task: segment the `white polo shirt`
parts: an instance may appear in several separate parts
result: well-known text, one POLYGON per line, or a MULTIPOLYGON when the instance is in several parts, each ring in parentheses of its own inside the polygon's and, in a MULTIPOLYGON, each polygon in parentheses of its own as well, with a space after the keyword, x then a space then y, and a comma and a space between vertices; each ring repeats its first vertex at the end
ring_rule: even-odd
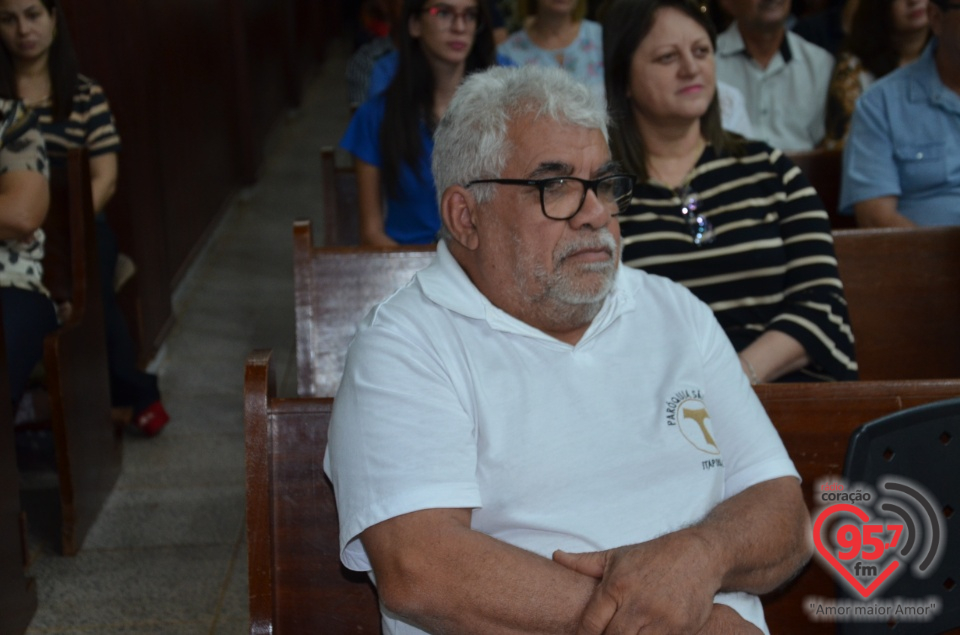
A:
MULTIPOLYGON (((708 308, 677 283, 621 266, 615 288, 578 344, 565 344, 501 311, 479 292, 441 242, 434 262, 367 316, 351 346, 334 408, 325 467, 334 484, 340 518, 341 561, 352 570, 370 571, 370 562, 357 536, 369 526, 402 514, 430 508, 471 508, 473 529, 548 558, 555 549, 577 552, 605 549, 646 541, 698 521, 719 502, 759 482, 797 473, 742 371, 736 354, 708 308)), ((745 594, 720 594, 719 599, 765 630, 759 599, 745 594)), ((383 624, 386 633, 421 633, 386 613, 383 624)))
POLYGON ((749 56, 736 21, 729 28, 718 36, 716 63, 717 79, 739 89, 744 95, 749 119, 753 127, 754 138, 786 152, 811 150, 824 138, 827 96, 834 63, 833 56, 824 49, 787 30, 780 49, 764 70, 749 56))

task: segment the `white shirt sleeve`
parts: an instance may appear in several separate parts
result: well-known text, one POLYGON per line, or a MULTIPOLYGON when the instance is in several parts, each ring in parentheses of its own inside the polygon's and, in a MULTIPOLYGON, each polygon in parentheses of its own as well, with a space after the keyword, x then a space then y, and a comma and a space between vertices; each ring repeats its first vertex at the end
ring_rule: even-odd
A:
POLYGON ((399 328, 395 321, 367 318, 375 323, 362 328, 363 336, 355 339, 347 358, 343 380, 334 403, 325 468, 334 485, 340 522, 341 559, 348 568, 367 572, 371 566, 358 537, 367 527, 400 515, 428 508, 474 508, 481 504, 475 475, 477 458, 475 426, 463 407, 444 368, 430 350, 429 329, 411 323, 399 328))

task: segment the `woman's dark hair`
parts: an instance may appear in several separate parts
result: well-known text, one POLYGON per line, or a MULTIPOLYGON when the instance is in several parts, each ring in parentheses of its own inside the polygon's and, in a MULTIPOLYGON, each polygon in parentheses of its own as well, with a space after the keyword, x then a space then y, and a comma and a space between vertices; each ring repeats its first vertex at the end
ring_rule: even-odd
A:
MULTIPOLYGON (((432 71, 418 39, 411 37, 408 26, 411 19, 418 18, 428 0, 404 0, 400 21, 396 26, 399 57, 396 76, 385 94, 385 113, 380 132, 380 143, 382 159, 382 180, 391 196, 396 195, 399 188, 399 174, 404 163, 414 167, 425 150, 421 138, 420 126, 423 121, 432 133, 438 123, 434 115, 434 79, 432 71)), ((492 66, 495 62, 495 49, 487 0, 476 0, 480 16, 472 48, 466 60, 465 74, 492 66)))
MULTIPOLYGON (((631 75, 631 64, 635 51, 642 41, 651 31, 658 11, 664 8, 673 8, 687 15, 705 29, 715 51, 717 35, 713 24, 704 6, 692 0, 614 0, 603 15, 603 35, 605 84, 608 107, 612 121, 611 149, 615 158, 642 180, 648 179, 646 164, 646 147, 634 117, 628 92, 631 75)), ((701 120, 701 133, 718 154, 740 154, 743 143, 722 129, 719 100, 716 92, 701 120)))
POLYGON ((854 12, 850 26, 850 31, 841 49, 857 56, 865 69, 878 79, 898 68, 900 61, 900 53, 896 48, 893 41, 893 28, 892 5, 895 0, 861 0, 854 12))
MULTIPOLYGON (((48 70, 51 81, 53 118, 58 121, 69 118, 72 108, 72 102, 78 86, 78 62, 63 10, 59 6, 58 0, 40 0, 48 13, 55 15, 55 31, 48 59, 48 70)), ((11 99, 20 99, 17 89, 13 60, 7 48, 0 45, 0 97, 11 99)))

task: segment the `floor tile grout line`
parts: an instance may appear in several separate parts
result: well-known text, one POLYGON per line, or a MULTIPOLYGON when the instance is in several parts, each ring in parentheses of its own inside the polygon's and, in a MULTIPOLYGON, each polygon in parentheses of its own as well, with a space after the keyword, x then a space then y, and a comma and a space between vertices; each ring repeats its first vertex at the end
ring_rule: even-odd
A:
POLYGON ((246 521, 246 514, 244 514, 238 533, 224 580, 222 584, 219 598, 214 612, 213 621, 211 625, 210 635, 216 635, 216 632, 226 598, 233 580, 234 573, 236 569, 237 559, 244 544, 244 540, 246 521))

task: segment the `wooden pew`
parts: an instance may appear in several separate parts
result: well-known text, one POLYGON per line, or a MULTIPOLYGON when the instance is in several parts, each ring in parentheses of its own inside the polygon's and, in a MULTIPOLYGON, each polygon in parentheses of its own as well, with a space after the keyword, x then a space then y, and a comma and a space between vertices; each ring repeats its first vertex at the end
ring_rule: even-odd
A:
MULTIPOLYGON (((338 560, 337 521, 332 492, 321 468, 331 401, 313 398, 277 399, 268 351, 256 351, 248 358, 245 382, 245 412, 247 467, 247 508, 252 634, 309 632, 317 624, 325 624, 324 633, 376 633, 377 596, 365 578, 344 570, 338 560)), ((808 505, 812 505, 812 487, 817 479, 841 473, 849 435, 860 425, 886 414, 925 403, 960 396, 960 380, 761 385, 755 388, 804 480, 803 488, 808 505)), ((795 581, 779 592, 763 599, 771 632, 801 635, 834 632, 833 624, 810 622, 804 613, 802 601, 808 595, 835 597, 835 582, 814 562, 795 581)))
POLYGON ((69 316, 58 330, 48 336, 44 343, 44 368, 51 404, 51 422, 56 452, 59 485, 61 549, 65 555, 75 555, 118 478, 121 462, 121 432, 112 421, 110 392, 101 290, 94 230, 89 166, 86 150, 70 150, 66 171, 56 170, 51 173, 51 205, 44 226, 47 238, 44 262, 44 281, 55 300, 70 302, 69 316))
POLYGON ((294 267, 298 381, 298 394, 302 396, 332 397, 336 392, 343 369, 347 347, 356 331, 356 326, 373 306, 411 279, 415 273, 426 266, 434 258, 435 248, 426 246, 413 246, 390 248, 355 247, 321 248, 313 246, 311 221, 295 221, 294 226, 294 267))
POLYGON ((245 410, 248 562, 251 635, 319 633, 326 635, 359 635, 380 633, 380 620, 375 591, 365 575, 347 571, 339 562, 339 529, 333 491, 322 470, 332 400, 311 398, 278 399, 268 351, 255 351, 248 359, 245 375, 245 410))
POLYGON ((17 468, 8 371, 3 333, 0 325, 0 633, 7 635, 18 635, 26 631, 37 608, 37 592, 35 580, 24 575, 27 561, 25 524, 20 502, 20 481, 17 468))
POLYGON ((337 165, 335 148, 328 146, 321 148, 321 174, 324 191, 323 197, 324 207, 325 236, 324 245, 329 246, 342 246, 359 245, 359 208, 357 190, 356 174, 353 167, 343 167, 337 165))
POLYGON ((960 340, 955 333, 960 320, 960 227, 911 229, 859 229, 834 232, 835 250, 849 308, 861 380, 950 378, 960 377, 960 340))
POLYGON ((842 173, 842 150, 814 150, 806 152, 786 153, 788 157, 802 170, 817 192, 828 214, 832 229, 854 228, 856 225, 855 216, 840 215, 839 210, 839 202, 842 173))

